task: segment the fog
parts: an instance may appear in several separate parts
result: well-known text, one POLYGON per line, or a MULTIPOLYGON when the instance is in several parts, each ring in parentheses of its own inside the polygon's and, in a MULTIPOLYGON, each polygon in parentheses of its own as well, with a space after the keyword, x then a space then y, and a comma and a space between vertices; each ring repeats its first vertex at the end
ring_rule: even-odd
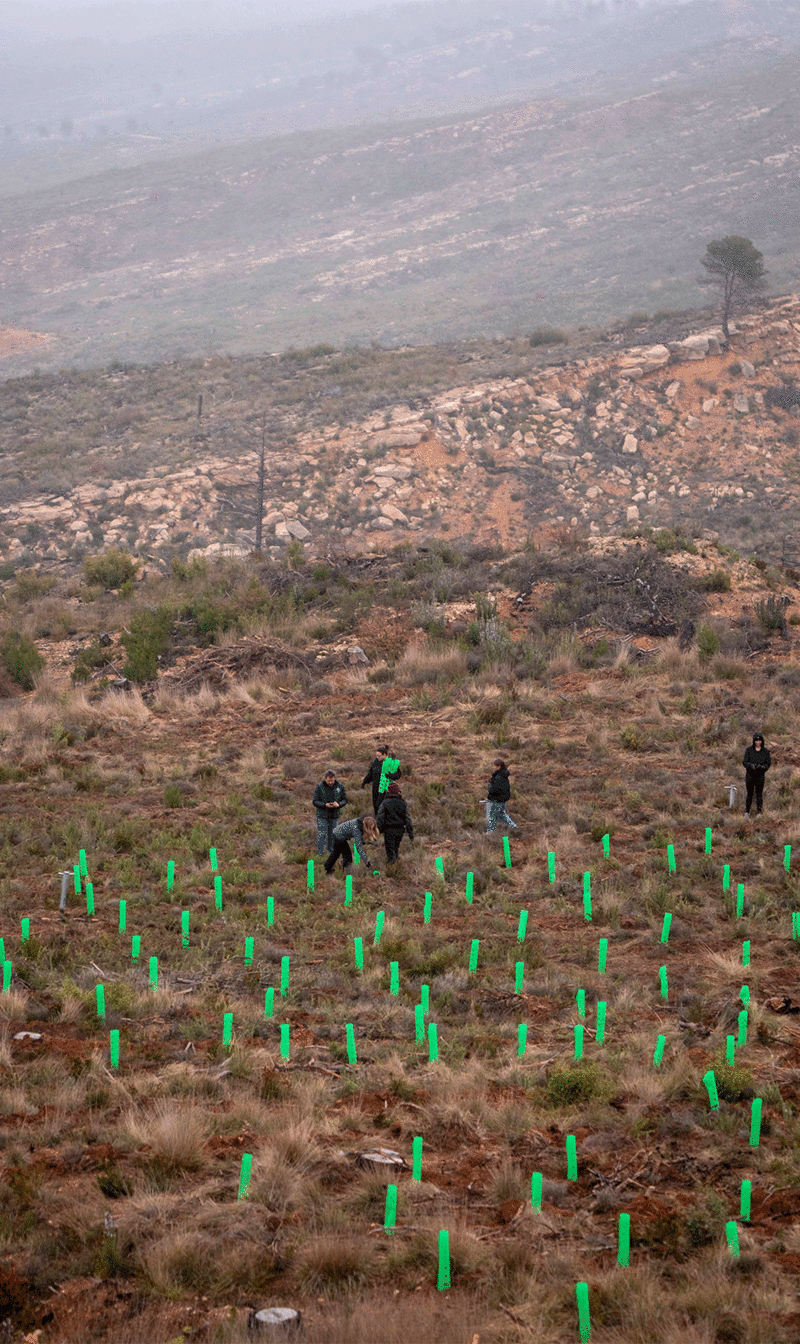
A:
POLYGON ((776 286, 796 285, 800 15, 792 0, 508 0, 414 1, 301 0, 291 8, 242 0, 136 4, 121 0, 90 6, 71 0, 13 0, 2 8, 0 42, 0 324, 45 334, 33 360, 161 359, 174 351, 274 349, 323 341, 407 343, 522 330, 533 323, 580 325, 640 311, 675 310, 701 301, 694 275, 707 238, 734 233, 754 238, 776 286))

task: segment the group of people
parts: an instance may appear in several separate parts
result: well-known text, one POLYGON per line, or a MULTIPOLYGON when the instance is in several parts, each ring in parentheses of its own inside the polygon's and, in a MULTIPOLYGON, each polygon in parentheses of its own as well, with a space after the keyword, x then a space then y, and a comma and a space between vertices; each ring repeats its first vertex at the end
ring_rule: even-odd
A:
MULTIPOLYGON (((399 760, 391 756, 388 745, 379 745, 361 784, 362 789, 371 785, 373 813, 340 822, 339 817, 348 800, 345 787, 338 779, 333 768, 328 769, 314 791, 312 802, 316 816, 316 849, 319 856, 328 855, 324 867, 329 875, 340 859, 345 870, 353 863, 353 846, 360 862, 369 863, 364 846, 365 840, 375 842, 382 834, 388 863, 397 863, 400 844, 404 835, 414 840, 413 823, 398 780, 402 773, 399 760)), ((509 770, 503 759, 497 757, 487 791, 486 808, 486 833, 494 832, 501 821, 510 828, 517 829, 505 808, 510 796, 509 770)))
MULTIPOLYGON (((364 845, 366 841, 374 843, 382 834, 388 863, 397 863, 400 844, 404 835, 414 840, 413 822, 398 781, 402 773, 399 759, 391 757, 388 745, 378 745, 360 787, 371 786, 373 815, 364 815, 342 822, 339 817, 348 800, 344 785, 339 781, 333 768, 328 769, 315 789, 312 802, 316 815, 316 849, 319 856, 328 855, 324 865, 326 873, 331 874, 340 858, 345 872, 353 862, 353 846, 360 861, 367 865, 369 861, 364 845)), ((771 765, 771 757, 762 733, 757 732, 744 753, 743 764, 746 774, 745 816, 749 817, 754 799, 758 815, 762 812, 765 774, 771 765)), ((518 829, 506 810, 511 794, 509 770, 504 760, 498 757, 487 789, 485 834, 493 833, 501 822, 509 829, 518 829)))
POLYGON ((388 745, 379 745, 360 787, 371 786, 373 813, 337 823, 338 815, 347 803, 346 789, 330 768, 316 788, 313 797, 317 826, 317 855, 328 854, 324 867, 329 875, 340 858, 345 871, 353 862, 352 843, 360 861, 369 862, 364 846, 365 840, 373 842, 382 834, 388 863, 396 863, 404 833, 413 841, 414 835, 412 820, 397 779, 402 774, 399 760, 391 756, 388 745))

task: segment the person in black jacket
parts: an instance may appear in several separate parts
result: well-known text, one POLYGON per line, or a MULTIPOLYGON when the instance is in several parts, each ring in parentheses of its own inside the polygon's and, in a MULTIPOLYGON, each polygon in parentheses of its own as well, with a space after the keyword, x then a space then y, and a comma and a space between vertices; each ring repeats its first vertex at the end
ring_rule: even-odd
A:
MULTIPOLYGON (((390 759, 388 745, 376 747, 376 754, 362 781, 361 788, 371 784, 373 811, 376 815, 386 789, 381 791, 381 781, 384 776, 384 763, 390 759)), ((396 768, 385 773, 386 782, 399 778, 402 773, 398 763, 396 768)))
POLYGON ((749 816, 754 794, 756 803, 757 814, 761 814, 763 805, 763 790, 766 771, 771 767, 771 758, 769 750, 765 747, 763 734, 758 732, 753 735, 752 744, 746 748, 742 762, 746 772, 746 791, 745 816, 749 816))
POLYGON ((337 780, 335 773, 332 769, 327 771, 323 779, 316 787, 312 801, 316 814, 317 833, 316 838, 316 851, 319 856, 333 849, 333 830, 341 819, 340 813, 347 803, 345 787, 337 780))
POLYGON ((395 863, 398 858, 399 847, 404 833, 408 834, 410 841, 414 839, 413 826, 406 802, 402 797, 399 784, 393 782, 388 785, 387 794, 378 809, 376 820, 378 829, 383 835, 388 863, 395 863))
POLYGON ((502 758, 496 758, 493 764, 495 768, 490 780, 487 793, 487 834, 495 831, 499 822, 503 821, 509 828, 516 829, 516 825, 509 816, 506 808, 506 804, 510 798, 511 793, 508 768, 502 758))

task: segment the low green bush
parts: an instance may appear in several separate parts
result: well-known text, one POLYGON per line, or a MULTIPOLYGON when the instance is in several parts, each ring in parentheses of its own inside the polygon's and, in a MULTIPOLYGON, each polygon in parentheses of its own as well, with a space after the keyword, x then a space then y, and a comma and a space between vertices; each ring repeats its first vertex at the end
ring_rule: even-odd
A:
POLYGON ((546 1090, 547 1099, 551 1105, 561 1108, 585 1103, 604 1094, 607 1089, 607 1081, 601 1070, 596 1064, 585 1062, 555 1068, 548 1078, 546 1090))
POLYGON ((108 590, 118 589, 133 580, 138 569, 138 564, 129 553, 118 549, 112 549, 99 556, 87 557, 84 561, 84 575, 88 585, 102 587, 108 590))
POLYGON ((17 631, 8 631, 0 641, 0 659, 11 678, 24 690, 34 690, 36 677, 45 666, 45 661, 32 641, 17 631))
POLYGON ((157 675, 159 658, 163 656, 169 644, 172 626, 172 615, 168 608, 161 606, 154 609, 137 612, 130 620, 129 627, 122 635, 122 642, 128 655, 123 671, 125 676, 133 681, 140 682, 154 679, 157 675))
POLYGON ((720 651, 720 640, 715 631, 708 624, 703 624, 698 628, 696 636, 699 660, 704 663, 709 661, 720 651))

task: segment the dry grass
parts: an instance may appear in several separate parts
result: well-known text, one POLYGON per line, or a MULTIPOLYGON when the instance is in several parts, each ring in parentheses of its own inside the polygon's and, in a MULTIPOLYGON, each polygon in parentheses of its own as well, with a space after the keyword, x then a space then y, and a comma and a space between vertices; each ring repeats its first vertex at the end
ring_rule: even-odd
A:
MULTIPOLYGON (((463 651, 418 638, 388 688, 332 673, 333 695, 312 705, 319 729, 297 720, 310 703, 299 678, 277 672, 221 694, 158 691, 152 704, 42 686, 28 699, 0 709, 7 753, 41 750, 45 768, 9 777, 4 839, 15 866, 3 895, 16 983, 4 1018, 39 1023, 46 1041, 37 1052, 0 1037, 9 1170, 16 1149, 24 1164, 1 1211, 8 1255, 42 1282, 94 1276, 105 1208, 116 1220, 120 1264, 110 1266, 124 1292, 150 1284, 164 1309, 201 1300, 221 1341, 245 1336, 225 1310, 232 1303, 290 1301, 302 1307, 307 1340, 400 1344, 400 1338, 457 1344, 563 1344, 577 1337, 574 1281, 590 1282, 597 1344, 676 1340, 776 1344, 793 1307, 791 1273, 781 1262, 792 1219, 756 1222, 740 1239, 764 1268, 740 1273, 719 1243, 690 1245, 685 1220, 712 1197, 733 1217, 745 1171, 760 1193, 795 1190, 800 1175, 790 1094, 797 1040, 791 1016, 777 1017, 755 1000, 791 987, 797 951, 789 936, 797 876, 782 873, 782 846, 800 835, 800 804, 782 759, 798 728, 791 694, 754 675, 744 688, 697 680, 688 696, 692 660, 667 649, 665 665, 584 669, 564 645, 569 682, 547 691, 540 678, 511 683, 506 667, 467 677, 463 651), (332 750, 353 798, 376 740, 375 713, 395 732, 420 843, 404 845, 396 874, 355 872, 353 906, 345 908, 341 881, 306 890, 310 792, 332 750), (780 735, 768 796, 775 813, 750 832, 706 801, 741 758, 739 714, 780 735), (710 1116, 701 1077, 720 1057, 743 980, 753 989, 747 1048, 737 1062, 765 1101, 765 1133, 758 1154, 747 1147, 748 1096, 710 1116), (483 839, 477 810, 498 736, 514 735, 512 868, 505 870, 499 844, 483 839), (399 1173, 399 1223, 393 1238, 382 1234, 386 1181, 359 1173, 353 1154, 383 1145, 410 1159, 414 1136, 424 1137, 422 1184, 399 1173), (91 923, 75 901, 60 921, 52 870, 73 863, 78 845, 87 847, 99 910, 91 923), (741 968, 740 936, 718 882, 723 861, 746 882, 754 968, 741 968), (572 1069, 575 993, 586 989, 588 1084, 549 1086, 572 1069), (92 1012, 99 966, 122 1038, 122 1069, 108 1070, 108 1028, 92 1012), (426 983, 443 1059, 433 1065, 415 1040, 414 1004, 426 983), (634 1199, 632 1269, 612 1269, 619 1210, 634 1199), (281 956, 291 956, 291 993, 264 1019, 264 987, 278 983, 281 956), (436 1295, 437 1237, 450 1230, 453 1290, 436 1295), (672 1251, 648 1205, 664 1198, 685 1230, 672 1251), (224 910, 215 911, 207 853, 215 844, 223 864, 224 910), (629 724, 648 732, 659 751, 622 751, 619 733, 629 724), (580 1182, 565 1181, 565 1134, 579 1134, 580 1182), (164 782, 180 776, 189 782, 182 808, 163 806, 164 782), (530 1174, 545 1173, 545 1213, 529 1212, 530 1174), (249 1199, 235 1199, 242 1152, 254 1154, 249 1199), (581 876, 592 868, 595 921, 582 920, 581 876), (606 1046, 593 1039, 597 997, 608 1002, 606 1046), (18 919, 36 915, 36 938, 18 954, 18 919), (713 861, 702 857, 703 800, 715 833, 713 861), (354 1022, 360 1062, 347 1064, 343 1023, 354 1022), (675 836, 679 877, 666 878, 663 845, 675 836), (158 952, 162 988, 149 991, 145 956, 158 952), (234 1013, 235 1049, 221 1047, 222 1012, 234 1013), (669 947, 658 945, 663 908, 676 913, 669 947), (597 974, 597 938, 609 937, 608 975, 597 974), (191 910, 191 946, 179 946, 180 909, 191 910), (292 1025, 291 1059, 280 1060, 280 1023, 292 1025), (659 1000, 657 967, 669 964, 670 1001, 659 1000), (364 938, 365 970, 353 974, 353 936, 364 938), (600 860, 599 827, 612 829, 611 863, 600 860), (514 938, 521 906, 531 912, 524 948, 514 938), (389 960, 400 963, 401 995, 389 996, 389 960), (525 994, 513 995, 515 959, 525 959, 525 994), (142 933, 142 964, 130 965, 130 932, 142 933), (466 972, 471 938, 482 940, 478 972, 466 972), (117 901, 128 898, 128 932, 117 935, 117 901), (434 890, 433 923, 421 924, 424 891, 434 890), (516 1030, 529 1023, 527 1055, 516 1059, 516 1030), (662 1068, 651 1065, 657 1034, 668 1038, 662 1068), (475 905, 464 903, 465 871, 476 875, 475 905), (39 1218, 42 1182, 57 1230, 39 1218), (371 944, 377 909, 386 912, 381 946, 371 944), (252 968, 241 961, 245 935, 256 939, 252 968), (556 850, 556 886, 547 884, 546 852, 556 850), (176 859, 176 890, 164 889, 167 859, 176 859), (275 925, 266 926, 265 893, 275 894, 275 925), (447 880, 437 880, 432 857, 444 854, 447 880)), ((153 1324, 149 1339, 174 1339, 190 1317, 153 1324)), ((76 1326, 68 1344, 88 1344, 94 1331, 76 1326)))
POLYGON ((211 1129, 210 1117, 203 1109, 189 1103, 182 1104, 171 1101, 160 1101, 147 1111, 128 1112, 123 1121, 123 1127, 132 1140, 146 1149, 146 1160, 168 1175, 202 1170, 208 1160, 205 1145, 211 1129))
POLYGON ((29 996, 25 990, 13 988, 4 994, 0 994, 0 1021, 6 1022, 19 1021, 23 1022, 27 1020, 29 996))

